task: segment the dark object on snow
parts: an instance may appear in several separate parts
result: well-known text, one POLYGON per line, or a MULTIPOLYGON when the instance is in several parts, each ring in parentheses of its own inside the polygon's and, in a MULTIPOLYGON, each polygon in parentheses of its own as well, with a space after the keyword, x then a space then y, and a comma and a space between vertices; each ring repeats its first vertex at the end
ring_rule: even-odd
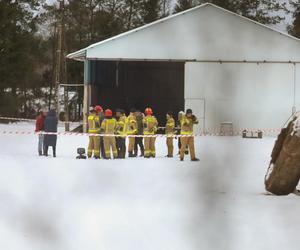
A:
POLYGON ((85 154, 86 152, 85 153, 85 148, 77 148, 77 152, 79 155, 75 158, 78 159, 86 159, 87 158, 85 154))
POLYGON ((259 130, 255 131, 251 131, 243 130, 242 134, 242 138, 258 139, 262 139, 263 134, 262 131, 259 130))
MULTIPOLYGON (((50 110, 48 113, 48 114, 45 119, 44 126, 44 131, 47 132, 51 132, 56 133, 57 131, 58 119, 57 119, 55 110, 50 110)), ((56 155, 56 151, 57 135, 53 135, 45 134, 44 139, 44 153, 47 157, 48 153, 48 147, 51 146, 53 147, 53 154, 54 158, 56 155)))
POLYGON ((288 124, 287 128, 282 129, 278 137, 271 155, 272 158, 270 164, 269 168, 265 177, 265 186, 266 190, 276 195, 287 195, 294 192, 298 184, 300 177, 300 137, 295 133, 294 128, 295 122, 298 117, 294 117, 292 121, 288 124))

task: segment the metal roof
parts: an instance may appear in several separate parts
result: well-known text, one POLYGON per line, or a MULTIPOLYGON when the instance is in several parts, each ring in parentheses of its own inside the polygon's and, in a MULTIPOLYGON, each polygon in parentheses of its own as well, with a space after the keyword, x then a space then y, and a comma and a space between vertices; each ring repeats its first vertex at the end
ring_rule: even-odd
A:
MULTIPOLYGON (((171 20, 174 20, 180 16, 189 15, 196 11, 205 7, 211 7, 222 11, 225 13, 235 16, 264 28, 269 31, 275 32, 277 34, 298 42, 300 41, 300 39, 297 38, 265 25, 258 22, 242 16, 220 7, 210 3, 206 3, 201 5, 185 11, 178 13, 156 21, 151 23, 129 31, 110 38, 93 44, 85 48, 72 53, 67 55, 67 58, 82 61, 86 59, 103 59, 130 60, 140 59, 142 58, 136 58, 136 56, 130 57, 131 56, 122 57, 110 56, 112 57, 106 55, 102 57, 98 56, 87 55, 89 51, 97 49, 110 44, 115 41, 119 41, 127 37, 132 34, 138 34, 139 32, 148 30, 153 27, 159 24, 166 23, 171 20)), ((169 58, 169 60, 182 60, 184 61, 193 60, 197 61, 197 58, 180 57, 178 58, 169 58)), ((257 59, 249 58, 243 58, 244 61, 254 61, 257 59)), ((149 59, 150 60, 155 58, 153 58, 145 56, 141 59, 145 60, 149 59)), ((227 61, 223 58, 219 58, 215 60, 223 61, 227 61)), ((207 58, 208 61, 215 61, 210 58, 207 58)), ((160 60, 160 58, 156 56, 155 60, 160 60)), ((205 58, 198 59, 204 61, 207 59, 205 58)), ((280 59, 277 61, 286 61, 281 59, 280 59)), ((241 61, 238 59, 234 59, 232 60, 241 61)), ((271 58, 270 61, 275 60, 271 58)), ((163 60, 167 58, 162 58, 163 60)))

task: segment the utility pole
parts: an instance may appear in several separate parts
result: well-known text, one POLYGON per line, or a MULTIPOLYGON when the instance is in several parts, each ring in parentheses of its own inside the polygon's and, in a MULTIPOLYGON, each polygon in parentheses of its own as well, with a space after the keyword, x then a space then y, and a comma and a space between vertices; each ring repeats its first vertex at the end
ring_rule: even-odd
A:
MULTIPOLYGON (((65 30, 65 0, 59 0, 59 18, 57 28, 57 45, 55 63, 55 91, 56 105, 56 109, 59 116, 60 110, 60 86, 67 83, 67 76, 66 57, 66 53, 65 30)), ((65 124, 65 130, 69 132, 69 120, 68 95, 68 91, 67 87, 64 87, 64 102, 65 124)))

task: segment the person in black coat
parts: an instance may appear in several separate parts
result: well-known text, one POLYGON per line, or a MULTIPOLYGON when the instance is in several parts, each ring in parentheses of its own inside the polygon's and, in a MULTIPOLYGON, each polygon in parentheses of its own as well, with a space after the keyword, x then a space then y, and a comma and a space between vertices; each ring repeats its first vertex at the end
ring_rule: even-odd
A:
MULTIPOLYGON (((47 115, 44 122, 44 131, 47 132, 57 132, 58 119, 57 118, 55 110, 50 110, 47 115)), ((44 138, 44 152, 45 156, 48 156, 48 150, 49 146, 52 146, 53 152, 53 157, 56 157, 56 151, 57 135, 48 135, 46 134, 44 138)))
MULTIPOLYGON (((138 133, 136 134, 140 135, 143 135, 143 121, 144 115, 139 110, 135 112, 137 123, 137 127, 138 133)), ((139 146, 141 153, 140 157, 144 156, 144 152, 143 137, 136 137, 135 140, 134 152, 134 156, 137 157, 138 153, 138 146, 139 146)))

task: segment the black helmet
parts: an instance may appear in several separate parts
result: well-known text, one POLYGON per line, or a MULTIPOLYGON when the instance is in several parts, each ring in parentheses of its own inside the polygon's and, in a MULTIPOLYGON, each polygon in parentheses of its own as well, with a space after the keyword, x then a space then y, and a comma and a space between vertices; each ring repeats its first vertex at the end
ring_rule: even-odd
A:
POLYGON ((186 112, 186 114, 192 114, 192 112, 193 114, 192 109, 187 109, 186 112))

